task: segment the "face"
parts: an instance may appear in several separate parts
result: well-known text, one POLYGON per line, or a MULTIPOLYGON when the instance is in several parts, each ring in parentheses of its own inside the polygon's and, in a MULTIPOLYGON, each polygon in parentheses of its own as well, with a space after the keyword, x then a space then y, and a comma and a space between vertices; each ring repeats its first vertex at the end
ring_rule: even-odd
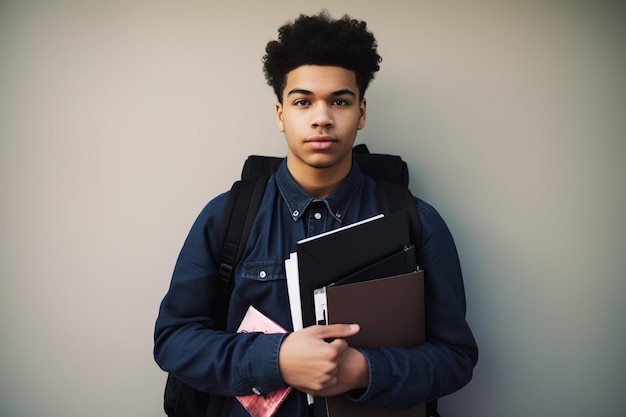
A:
POLYGON ((306 65, 297 68, 288 73, 281 103, 276 104, 277 123, 279 130, 285 134, 288 148, 287 161, 291 174, 295 177, 311 173, 311 169, 321 169, 332 170, 346 175, 352 165, 351 152, 358 130, 364 127, 366 115, 366 103, 364 99, 359 100, 359 93, 354 72, 340 67, 306 65))

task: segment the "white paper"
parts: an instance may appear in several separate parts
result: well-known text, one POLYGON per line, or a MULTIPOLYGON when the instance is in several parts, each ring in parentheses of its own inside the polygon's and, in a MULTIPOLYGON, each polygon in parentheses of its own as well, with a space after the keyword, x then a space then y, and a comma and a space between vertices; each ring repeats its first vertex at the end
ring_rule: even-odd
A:
MULTIPOLYGON (((292 323, 294 331, 302 330, 303 326, 302 313, 300 294, 299 278, 297 253, 295 252, 290 254, 290 258, 285 260, 285 267, 287 280, 288 294, 290 307, 292 318, 292 323)), ((313 404, 314 400, 313 396, 307 394, 307 399, 308 405, 313 404)))
POLYGON ((327 304, 326 287, 324 287, 314 290, 314 300, 315 308, 316 324, 327 324, 327 316, 326 312, 327 308, 327 304))
POLYGON ((335 229, 316 235, 302 239, 296 243, 303 243, 309 241, 328 235, 339 232, 343 230, 347 229, 384 217, 384 214, 379 214, 372 217, 362 220, 358 222, 354 223, 335 229))
POLYGON ((293 327, 294 331, 302 330, 303 326, 302 312, 300 294, 299 277, 297 257, 297 253, 291 253, 291 254, 289 259, 285 260, 285 266, 289 301, 293 327))

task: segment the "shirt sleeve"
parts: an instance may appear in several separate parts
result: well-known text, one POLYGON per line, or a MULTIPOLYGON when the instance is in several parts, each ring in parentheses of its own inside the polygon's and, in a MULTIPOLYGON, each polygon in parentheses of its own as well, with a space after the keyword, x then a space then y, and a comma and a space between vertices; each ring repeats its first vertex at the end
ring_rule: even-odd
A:
POLYGON ((416 198, 422 229, 422 237, 417 260, 425 275, 425 313, 426 343, 412 349, 390 348, 362 351, 369 363, 370 383, 366 390, 347 394, 353 400, 367 403, 374 407, 395 408, 406 408, 447 395, 463 387, 471 380, 474 366, 477 362, 478 350, 474 337, 465 318, 466 304, 462 274, 457 252, 452 236, 444 221, 433 207, 416 198))
POLYGON ((278 353, 284 334, 236 333, 216 330, 213 311, 219 293, 217 251, 220 219, 227 196, 222 194, 207 204, 194 223, 179 254, 168 291, 161 303, 154 334, 154 357, 160 367, 196 389, 227 396, 246 395, 255 392, 267 393, 284 386, 278 367, 278 353))

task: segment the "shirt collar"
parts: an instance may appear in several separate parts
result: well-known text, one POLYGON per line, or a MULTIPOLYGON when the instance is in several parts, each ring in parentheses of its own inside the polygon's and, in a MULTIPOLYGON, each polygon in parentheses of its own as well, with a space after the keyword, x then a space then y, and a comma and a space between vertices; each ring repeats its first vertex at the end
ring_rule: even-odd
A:
MULTIPOLYGON (((291 214, 292 219, 295 221, 299 220, 311 202, 316 200, 305 192, 296 182, 291 175, 287 167, 285 158, 281 163, 275 175, 276 183, 281 195, 291 214)), ((326 198, 322 200, 328 209, 331 216, 341 223, 345 217, 345 215, 349 208, 353 195, 363 186, 363 178, 361 172, 356 163, 352 162, 352 167, 348 175, 332 193, 326 198)))

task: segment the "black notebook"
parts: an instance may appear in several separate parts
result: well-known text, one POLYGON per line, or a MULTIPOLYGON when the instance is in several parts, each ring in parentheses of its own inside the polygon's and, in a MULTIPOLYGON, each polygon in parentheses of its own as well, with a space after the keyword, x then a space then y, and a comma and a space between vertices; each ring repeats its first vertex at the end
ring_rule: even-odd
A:
POLYGON ((415 271, 415 254, 410 241, 410 227, 407 209, 381 217, 330 233, 304 240, 297 244, 298 275, 303 327, 315 324, 314 291, 319 288, 330 285, 344 279, 354 282, 365 279, 371 279, 408 272, 415 271))

